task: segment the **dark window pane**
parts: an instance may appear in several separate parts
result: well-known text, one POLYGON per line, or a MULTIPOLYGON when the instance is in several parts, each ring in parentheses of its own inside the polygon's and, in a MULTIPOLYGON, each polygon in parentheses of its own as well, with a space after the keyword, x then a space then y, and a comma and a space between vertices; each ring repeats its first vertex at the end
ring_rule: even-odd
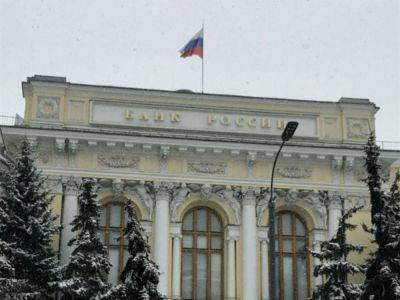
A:
POLYGON ((183 230, 189 230, 189 231, 193 230, 193 212, 192 212, 188 214, 187 214, 184 219, 183 224, 183 230))
POLYGON ((197 211, 197 230, 200 231, 207 231, 207 210, 205 209, 201 209, 197 211))

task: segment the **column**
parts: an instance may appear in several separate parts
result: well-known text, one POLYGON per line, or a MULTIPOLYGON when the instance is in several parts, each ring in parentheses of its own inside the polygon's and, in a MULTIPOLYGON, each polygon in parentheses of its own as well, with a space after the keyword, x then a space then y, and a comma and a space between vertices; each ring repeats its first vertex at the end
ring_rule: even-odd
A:
POLYGON ((78 212, 78 198, 80 179, 74 178, 68 178, 65 182, 65 186, 63 203, 62 214, 62 226, 60 248, 60 262, 62 266, 68 263, 74 247, 67 246, 72 237, 74 237, 74 233, 72 231, 72 227, 70 224, 78 212))
POLYGON ((261 286, 262 300, 268 300, 269 298, 269 282, 268 261, 268 242, 267 238, 263 238, 262 240, 261 238, 261 286))
POLYGON ((158 289, 163 295, 168 296, 168 277, 169 255, 169 210, 170 192, 170 188, 164 183, 159 183, 154 185, 156 190, 155 201, 156 201, 155 206, 154 233, 154 259, 159 267, 160 274, 159 281, 158 289))
POLYGON ((235 245, 239 235, 240 231, 239 226, 229 225, 226 230, 227 242, 227 278, 226 282, 227 286, 227 292, 226 299, 231 300, 237 300, 236 293, 236 250, 235 245))
POLYGON ((339 223, 339 219, 341 215, 341 195, 337 193, 330 193, 328 199, 329 199, 328 208, 328 234, 329 239, 333 237, 336 233, 338 228, 339 223))
POLYGON ((242 288, 243 292, 242 300, 256 300, 259 296, 257 285, 258 281, 257 274, 258 267, 257 262, 257 237, 256 214, 256 197, 254 188, 250 188, 243 191, 242 212, 242 257, 243 279, 243 284, 242 288))
MULTIPOLYGON (((53 196, 53 200, 50 205, 53 214, 57 216, 57 218, 54 223, 55 226, 61 226, 61 221, 63 201, 63 185, 61 180, 57 179, 54 183, 54 184, 51 191, 51 195, 53 196)), ((52 248, 56 250, 59 254, 60 252, 60 239, 61 233, 58 234, 53 237, 52 245, 52 248)))
MULTIPOLYGON (((313 237, 313 251, 318 252, 322 251, 321 250, 321 242, 325 240, 325 231, 321 229, 315 229, 312 231, 313 237)), ((315 257, 313 259, 313 266, 311 272, 312 274, 314 269, 315 266, 320 264, 321 263, 319 259, 315 257)), ((322 277, 320 276, 316 277, 314 277, 315 283, 315 285, 314 286, 322 284, 322 277)))
POLYGON ((173 237, 173 267, 172 274, 173 278, 172 287, 172 299, 181 299, 181 245, 182 235, 180 234, 174 234, 173 237))

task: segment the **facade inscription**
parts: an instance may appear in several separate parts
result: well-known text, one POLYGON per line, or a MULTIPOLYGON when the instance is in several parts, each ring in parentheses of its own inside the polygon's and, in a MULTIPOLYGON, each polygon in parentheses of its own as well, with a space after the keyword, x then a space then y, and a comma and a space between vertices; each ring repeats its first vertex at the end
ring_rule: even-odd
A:
POLYGON ((92 100, 90 107, 91 108, 90 121, 92 124, 103 125, 138 127, 203 131, 228 132, 236 133, 255 134, 280 135, 285 126, 288 121, 293 120, 299 121, 300 125, 296 133, 297 136, 318 137, 317 116, 311 116, 276 115, 268 113, 256 113, 252 114, 246 113, 241 114, 222 111, 208 111, 197 109, 190 110, 176 109, 177 110, 155 108, 137 104, 115 103, 99 100, 92 100))

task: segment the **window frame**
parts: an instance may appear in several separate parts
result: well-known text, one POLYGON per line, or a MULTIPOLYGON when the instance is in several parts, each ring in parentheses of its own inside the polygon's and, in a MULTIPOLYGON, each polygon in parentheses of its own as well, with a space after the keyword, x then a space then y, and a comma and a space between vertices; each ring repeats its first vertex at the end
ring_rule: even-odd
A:
MULTIPOLYGON (((192 248, 184 248, 182 239, 181 256, 183 257, 184 252, 192 254, 192 298, 189 299, 197 299, 197 257, 198 253, 207 253, 207 292, 206 299, 211 299, 211 253, 217 253, 221 254, 221 283, 220 287, 221 293, 221 299, 224 299, 224 288, 225 284, 224 279, 224 249, 225 245, 224 238, 223 222, 219 214, 215 210, 205 206, 199 206, 192 208, 186 212, 182 220, 182 237, 189 234, 192 238, 192 248), (207 213, 207 231, 197 231, 198 211, 205 209, 207 213), (184 219, 191 213, 193 213, 192 226, 192 230, 185 230, 183 226, 184 219), (197 236, 207 236, 207 249, 197 248, 197 236), (220 223, 221 229, 219 232, 212 231, 211 220, 212 214, 216 217, 220 223), (220 237, 221 241, 221 249, 214 249, 211 247, 212 239, 215 236, 220 237)), ((183 259, 181 259, 181 295, 183 295, 183 259)), ((182 297, 183 300, 186 299, 182 297)))
MULTIPOLYGON (((283 257, 291 257, 292 261, 292 274, 293 296, 293 300, 299 300, 297 262, 297 257, 301 257, 305 258, 306 268, 307 297, 310 297, 310 256, 307 249, 310 249, 309 231, 305 220, 298 214, 289 210, 284 210, 276 213, 277 228, 276 233, 276 245, 278 251, 274 250, 274 258, 278 256, 278 276, 277 281, 279 285, 279 300, 285 300, 284 293, 284 272, 283 257), (282 229, 283 229, 282 216, 284 215, 289 215, 291 224, 291 235, 283 234, 282 229), (304 227, 304 236, 296 235, 296 219, 298 219, 304 227), (287 240, 291 241, 291 252, 285 252, 283 249, 283 241, 287 240), (305 251, 302 253, 297 251, 297 241, 305 241, 305 251)), ((275 276, 275 270, 272 275, 275 276)))
POLYGON ((125 238, 123 234, 125 229, 125 203, 114 200, 116 201, 111 201, 101 205, 101 209, 104 209, 106 214, 105 219, 105 226, 100 226, 100 231, 104 234, 102 242, 105 247, 106 246, 108 253, 110 249, 118 249, 119 256, 118 267, 118 283, 120 283, 120 274, 122 273, 124 266, 125 250, 128 250, 128 245, 125 245, 125 238), (121 207, 120 214, 120 227, 110 226, 111 220, 111 205, 117 205, 121 207), (110 243, 111 232, 119 232, 121 237, 119 241, 119 244, 115 243, 110 243))

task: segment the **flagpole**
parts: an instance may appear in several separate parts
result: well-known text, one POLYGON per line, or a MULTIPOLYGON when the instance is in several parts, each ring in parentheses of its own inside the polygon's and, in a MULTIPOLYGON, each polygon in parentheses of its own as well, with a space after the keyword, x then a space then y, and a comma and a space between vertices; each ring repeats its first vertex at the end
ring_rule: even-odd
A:
POLYGON ((202 24, 203 38, 203 47, 202 68, 202 75, 201 73, 202 79, 201 78, 202 82, 202 95, 204 92, 204 62, 205 54, 204 56, 205 52, 204 49, 205 42, 204 37, 205 39, 204 30, 204 19, 202 24))

